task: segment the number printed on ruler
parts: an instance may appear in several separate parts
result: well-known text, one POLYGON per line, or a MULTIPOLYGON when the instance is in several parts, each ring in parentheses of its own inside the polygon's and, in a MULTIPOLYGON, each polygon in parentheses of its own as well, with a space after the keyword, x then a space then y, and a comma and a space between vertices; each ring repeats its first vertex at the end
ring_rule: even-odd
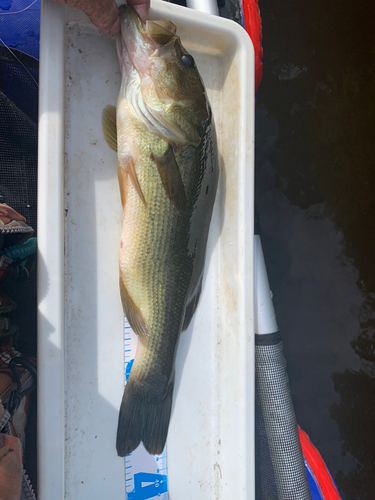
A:
MULTIPOLYGON (((125 458, 126 500, 146 500, 151 499, 168 500, 167 477, 167 467, 166 446, 161 455, 150 455, 145 449, 142 444, 125 458)), ((133 364, 137 345, 137 336, 134 334, 125 316, 124 322, 125 385, 129 377, 130 371, 133 364)))

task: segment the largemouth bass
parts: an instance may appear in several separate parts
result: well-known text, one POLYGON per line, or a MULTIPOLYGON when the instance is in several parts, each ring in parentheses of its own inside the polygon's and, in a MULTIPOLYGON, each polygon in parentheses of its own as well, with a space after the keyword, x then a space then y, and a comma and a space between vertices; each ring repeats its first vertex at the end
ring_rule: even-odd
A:
POLYGON ((171 21, 148 21, 144 23, 131 6, 122 5, 120 9, 121 31, 116 42, 122 74, 122 83, 116 108, 107 106, 103 113, 103 131, 108 144, 118 152, 118 175, 123 213, 123 226, 119 251, 120 287, 123 309, 133 330, 139 337, 137 351, 121 404, 117 435, 117 450, 119 457, 131 453, 142 441, 149 454, 161 454, 166 441, 171 411, 174 382, 174 362, 180 333, 187 328, 195 311, 200 296, 207 240, 218 180, 217 148, 213 118, 204 87, 193 58, 184 48, 176 32, 176 27, 171 21))

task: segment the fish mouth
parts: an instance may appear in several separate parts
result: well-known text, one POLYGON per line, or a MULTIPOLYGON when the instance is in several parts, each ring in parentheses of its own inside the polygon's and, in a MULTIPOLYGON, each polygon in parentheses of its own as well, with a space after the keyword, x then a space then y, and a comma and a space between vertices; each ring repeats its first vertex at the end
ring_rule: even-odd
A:
POLYGON ((121 30, 118 36, 118 53, 121 65, 125 66, 126 61, 130 62, 140 75, 150 74, 150 68, 158 56, 161 56, 164 51, 163 47, 167 47, 177 39, 176 32, 176 27, 172 21, 154 21, 148 20, 144 22, 132 5, 122 4, 119 8, 121 30))
POLYGON ((148 34, 146 27, 146 23, 144 23, 134 8, 131 5, 123 4, 119 8, 121 29, 117 41, 118 55, 121 64, 126 68, 129 62, 136 69, 139 74, 146 74, 150 64, 149 56, 156 50, 155 44, 148 34))
POLYGON ((145 30, 145 26, 142 20, 132 5, 123 4, 119 6, 120 19, 122 31, 125 36, 123 37, 126 38, 132 37, 139 33, 145 30), (130 31, 129 35, 127 35, 127 31, 130 31))

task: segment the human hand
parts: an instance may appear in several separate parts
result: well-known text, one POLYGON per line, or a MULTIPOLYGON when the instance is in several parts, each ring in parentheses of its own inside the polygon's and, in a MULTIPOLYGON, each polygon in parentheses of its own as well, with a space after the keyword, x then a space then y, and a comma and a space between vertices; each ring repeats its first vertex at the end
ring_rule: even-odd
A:
MULTIPOLYGON (((127 0, 126 2, 128 5, 132 5, 137 12, 144 21, 147 19, 149 13, 150 5, 150 0, 127 0)), ((124 1, 123 3, 125 3, 125 0, 124 1)))
MULTIPOLYGON (((86 13, 93 24, 104 33, 115 34, 120 31, 120 21, 118 8, 114 0, 54 0, 63 4, 72 6, 86 13)), ((143 19, 147 17, 150 5, 150 0, 128 0, 127 3, 133 5, 143 19)))

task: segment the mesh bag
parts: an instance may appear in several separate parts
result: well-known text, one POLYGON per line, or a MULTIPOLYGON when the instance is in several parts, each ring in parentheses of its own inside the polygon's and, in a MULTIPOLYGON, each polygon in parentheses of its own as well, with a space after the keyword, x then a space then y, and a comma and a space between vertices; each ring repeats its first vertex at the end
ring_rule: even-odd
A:
POLYGON ((295 414, 291 396, 281 338, 279 333, 256 335, 255 362, 256 368, 256 500, 311 500, 311 496, 302 453, 295 414))

